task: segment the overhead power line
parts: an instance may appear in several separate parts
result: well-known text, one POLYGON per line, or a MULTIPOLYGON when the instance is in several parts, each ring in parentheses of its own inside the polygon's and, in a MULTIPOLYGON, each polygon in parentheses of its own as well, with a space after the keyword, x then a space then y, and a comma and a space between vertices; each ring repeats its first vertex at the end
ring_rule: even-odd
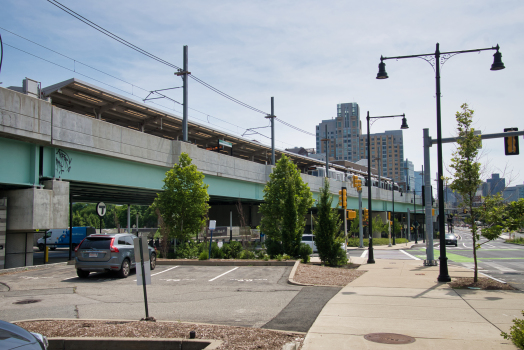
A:
MULTIPOLYGON (((48 2, 93 28, 105 35, 138 52, 146 56, 172 68, 179 70, 183 70, 181 68, 146 51, 98 25, 67 7, 56 0, 47 0, 48 2)), ((190 76, 193 80, 222 96, 239 105, 261 114, 268 115, 270 114, 255 107, 249 105, 237 99, 214 87, 195 76, 192 73, 190 76)), ((281 123, 295 130, 315 137, 316 135, 299 128, 280 119, 275 118, 281 123)))
MULTIPOLYGON (((135 94, 99 80, 70 68, 64 66, 26 51, 13 46, 7 43, 3 43, 7 46, 56 66, 82 76, 107 86, 129 95, 136 96, 135 94)), ((139 89, 146 92, 150 92, 150 91, 141 87, 116 77, 110 74, 77 60, 59 52, 37 43, 20 35, 1 27, 0 28, 25 40, 73 61, 90 68, 96 71, 116 79, 139 89)), ((209 117, 238 128, 242 130, 250 130, 250 128, 246 129, 240 126, 193 108, 189 108, 189 109, 207 116, 207 123, 214 124, 209 121, 209 117)), ((149 101, 151 103, 161 107, 169 109, 178 113, 182 113, 174 108, 171 108, 155 102, 149 101)), ((258 132, 254 132, 264 138, 271 139, 270 137, 258 132)), ((236 134, 241 134, 237 131, 235 131, 222 127, 223 129, 236 134)), ((192 116, 192 117, 201 121, 206 122, 206 120, 192 116)), ((276 140, 279 142, 292 146, 291 144, 276 140)), ((169 99, 179 104, 180 102, 169 99)))

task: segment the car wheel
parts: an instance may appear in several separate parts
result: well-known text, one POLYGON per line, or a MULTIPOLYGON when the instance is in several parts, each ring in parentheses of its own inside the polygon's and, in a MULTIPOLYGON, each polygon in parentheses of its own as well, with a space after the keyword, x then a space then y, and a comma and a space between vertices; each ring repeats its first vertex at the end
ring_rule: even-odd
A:
POLYGON ((82 269, 77 269, 77 274, 79 278, 88 278, 88 277, 90 273, 89 271, 81 270, 82 269))
POLYGON ((455 247, 458 247, 458 243, 457 244, 456 242, 455 247))
POLYGON ((44 244, 38 244, 38 247, 39 251, 44 251, 45 247, 44 244))
POLYGON ((155 269, 156 265, 156 253, 152 253, 150 257, 150 269, 151 271, 155 269))
POLYGON ((118 276, 121 278, 127 278, 130 272, 130 266, 129 261, 128 259, 124 259, 124 260, 122 263, 121 268, 118 272, 118 276))

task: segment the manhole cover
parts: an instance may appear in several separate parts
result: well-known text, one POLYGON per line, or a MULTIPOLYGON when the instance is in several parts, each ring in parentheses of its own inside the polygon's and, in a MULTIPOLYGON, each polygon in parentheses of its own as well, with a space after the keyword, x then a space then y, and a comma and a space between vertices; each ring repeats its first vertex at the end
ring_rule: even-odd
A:
POLYGON ((379 343, 388 344, 409 344, 415 342, 415 338, 408 336, 399 334, 389 333, 372 333, 364 336, 365 339, 371 341, 379 343))
POLYGON ((40 302, 42 300, 36 299, 27 299, 19 301, 12 303, 15 304, 28 304, 40 302))

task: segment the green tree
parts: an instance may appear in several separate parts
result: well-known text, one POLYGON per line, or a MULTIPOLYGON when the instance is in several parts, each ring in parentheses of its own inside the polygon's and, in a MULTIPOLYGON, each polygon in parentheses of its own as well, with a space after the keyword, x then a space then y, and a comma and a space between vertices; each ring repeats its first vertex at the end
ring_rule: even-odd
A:
POLYGON ((262 215, 260 226, 261 232, 265 233, 266 239, 265 244, 269 255, 273 256, 284 253, 293 256, 297 256, 302 234, 303 234, 306 222, 306 215, 313 202, 312 194, 307 184, 304 183, 296 166, 289 158, 283 155, 277 163, 273 171, 269 176, 269 180, 264 189, 264 203, 261 204, 259 210, 262 215))
POLYGON ((196 236, 204 225, 207 217, 209 196, 207 191, 208 185, 203 183, 204 176, 202 172, 198 171, 196 165, 191 164, 191 159, 186 153, 182 153, 179 158, 179 162, 172 167, 166 174, 164 181, 163 192, 157 194, 154 205, 159 209, 163 220, 169 229, 170 236, 176 238, 181 241, 185 242, 196 236))
POLYGON ((474 282, 478 282, 477 250, 481 247, 478 243, 480 236, 477 225, 478 217, 478 211, 473 211, 473 206, 474 198, 479 187, 482 182, 480 176, 479 149, 481 145, 481 137, 474 134, 474 128, 471 127, 474 111, 468 108, 468 106, 465 102, 461 107, 462 111, 458 111, 456 114, 458 136, 457 140, 458 146, 451 159, 451 168, 454 168, 453 180, 451 184, 451 189, 462 196, 462 206, 468 209, 471 214, 468 221, 471 225, 473 244, 474 272, 474 282))
POLYGON ((320 190, 319 202, 317 206, 318 214, 315 220, 315 228, 314 232, 316 245, 318 250, 319 257, 323 263, 329 266, 337 266, 348 263, 346 255, 340 244, 345 240, 341 228, 342 222, 337 210, 332 208, 333 197, 329 191, 329 181, 326 177, 324 180, 324 185, 320 190))

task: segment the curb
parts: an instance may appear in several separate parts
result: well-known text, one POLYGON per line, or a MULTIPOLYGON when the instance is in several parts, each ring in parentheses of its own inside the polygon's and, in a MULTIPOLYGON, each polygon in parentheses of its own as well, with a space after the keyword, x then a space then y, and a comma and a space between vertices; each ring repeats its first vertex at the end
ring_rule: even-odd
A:
POLYGON ((36 265, 20 267, 5 269, 0 270, 0 275, 16 272, 23 272, 31 270, 40 270, 58 266, 63 265, 68 265, 68 262, 62 262, 58 263, 46 264, 40 265, 36 265))
POLYGON ((157 259, 157 265, 185 265, 208 266, 293 266, 295 263, 295 261, 269 261, 247 260, 242 261, 236 260, 231 261, 225 260, 219 260, 215 261, 211 260, 201 260, 183 259, 179 259, 161 260, 157 259))
POLYGON ((137 350, 141 349, 156 350, 163 350, 167 348, 173 348, 178 347, 181 349, 194 349, 211 350, 216 349, 224 342, 220 340, 204 339, 168 338, 112 338, 106 337, 102 338, 96 337, 49 337, 49 349, 97 349, 102 350, 109 349, 128 348, 137 350))

